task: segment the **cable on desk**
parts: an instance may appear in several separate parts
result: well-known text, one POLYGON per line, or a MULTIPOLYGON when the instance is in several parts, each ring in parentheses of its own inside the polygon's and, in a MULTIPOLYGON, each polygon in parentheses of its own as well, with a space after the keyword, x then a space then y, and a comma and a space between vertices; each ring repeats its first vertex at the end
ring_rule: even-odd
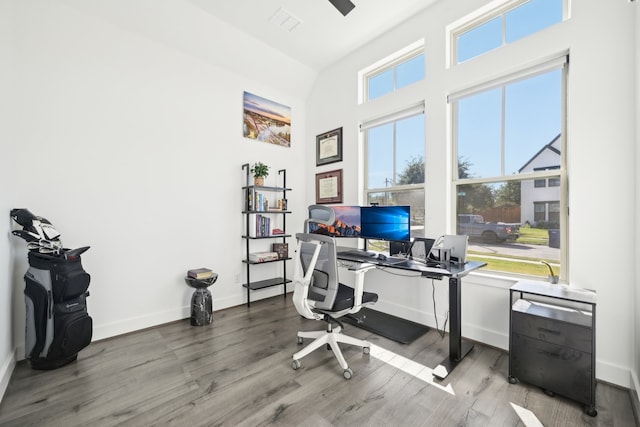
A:
POLYGON ((442 338, 444 338, 445 333, 446 329, 446 325, 448 321, 449 315, 449 310, 447 310, 445 317, 445 323, 444 321, 442 332, 439 328, 438 323, 436 306, 435 291, 435 284, 434 279, 431 280, 432 288, 432 295, 434 314, 435 322, 436 326, 436 330, 441 337, 442 338))

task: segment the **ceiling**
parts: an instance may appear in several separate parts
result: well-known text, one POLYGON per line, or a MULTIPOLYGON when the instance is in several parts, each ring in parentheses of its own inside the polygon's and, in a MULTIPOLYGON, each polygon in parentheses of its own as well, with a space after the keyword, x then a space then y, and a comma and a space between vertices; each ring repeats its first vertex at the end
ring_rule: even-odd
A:
POLYGON ((328 0, 235 0, 231 1, 209 0, 187 0, 206 12, 252 36, 315 70, 319 71, 426 8, 438 0, 352 0, 356 6, 347 16, 343 16, 328 0), (277 25, 269 20, 279 22, 285 20, 284 27, 296 26, 290 31, 277 25), (283 11, 293 18, 286 21, 283 11))

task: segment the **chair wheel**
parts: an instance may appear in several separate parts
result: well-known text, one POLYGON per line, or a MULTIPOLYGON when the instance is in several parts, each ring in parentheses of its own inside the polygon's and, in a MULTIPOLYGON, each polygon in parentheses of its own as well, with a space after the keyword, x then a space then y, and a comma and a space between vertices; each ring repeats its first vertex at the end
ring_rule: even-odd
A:
POLYGON ((349 368, 346 368, 343 373, 343 377, 348 380, 350 380, 351 379, 353 375, 353 371, 349 368))
POLYGON ((370 354, 370 347, 363 347, 362 352, 363 350, 363 354, 370 354))
POLYGON ((301 366, 301 364, 299 360, 294 359, 291 365, 293 370, 298 370, 301 366))
POLYGON ((299 345, 303 344, 303 338, 298 336, 297 339, 297 344, 299 345))

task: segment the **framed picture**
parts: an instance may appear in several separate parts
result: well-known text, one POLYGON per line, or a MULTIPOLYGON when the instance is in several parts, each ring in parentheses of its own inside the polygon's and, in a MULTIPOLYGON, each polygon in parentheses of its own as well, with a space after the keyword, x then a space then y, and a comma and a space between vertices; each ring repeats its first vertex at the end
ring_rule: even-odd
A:
POLYGON ((316 174, 316 203, 319 204, 338 203, 342 203, 343 199, 342 169, 316 174))
POLYGON ((332 163, 342 161, 342 127, 316 136, 316 165, 318 166, 332 163))

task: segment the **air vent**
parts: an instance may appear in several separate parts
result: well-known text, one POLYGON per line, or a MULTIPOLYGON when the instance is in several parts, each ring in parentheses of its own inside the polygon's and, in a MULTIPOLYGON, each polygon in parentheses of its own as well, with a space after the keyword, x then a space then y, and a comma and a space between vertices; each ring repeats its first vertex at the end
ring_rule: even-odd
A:
POLYGON ((287 11, 280 7, 271 17, 268 21, 273 24, 288 32, 291 32, 301 24, 301 20, 297 18, 287 11))

